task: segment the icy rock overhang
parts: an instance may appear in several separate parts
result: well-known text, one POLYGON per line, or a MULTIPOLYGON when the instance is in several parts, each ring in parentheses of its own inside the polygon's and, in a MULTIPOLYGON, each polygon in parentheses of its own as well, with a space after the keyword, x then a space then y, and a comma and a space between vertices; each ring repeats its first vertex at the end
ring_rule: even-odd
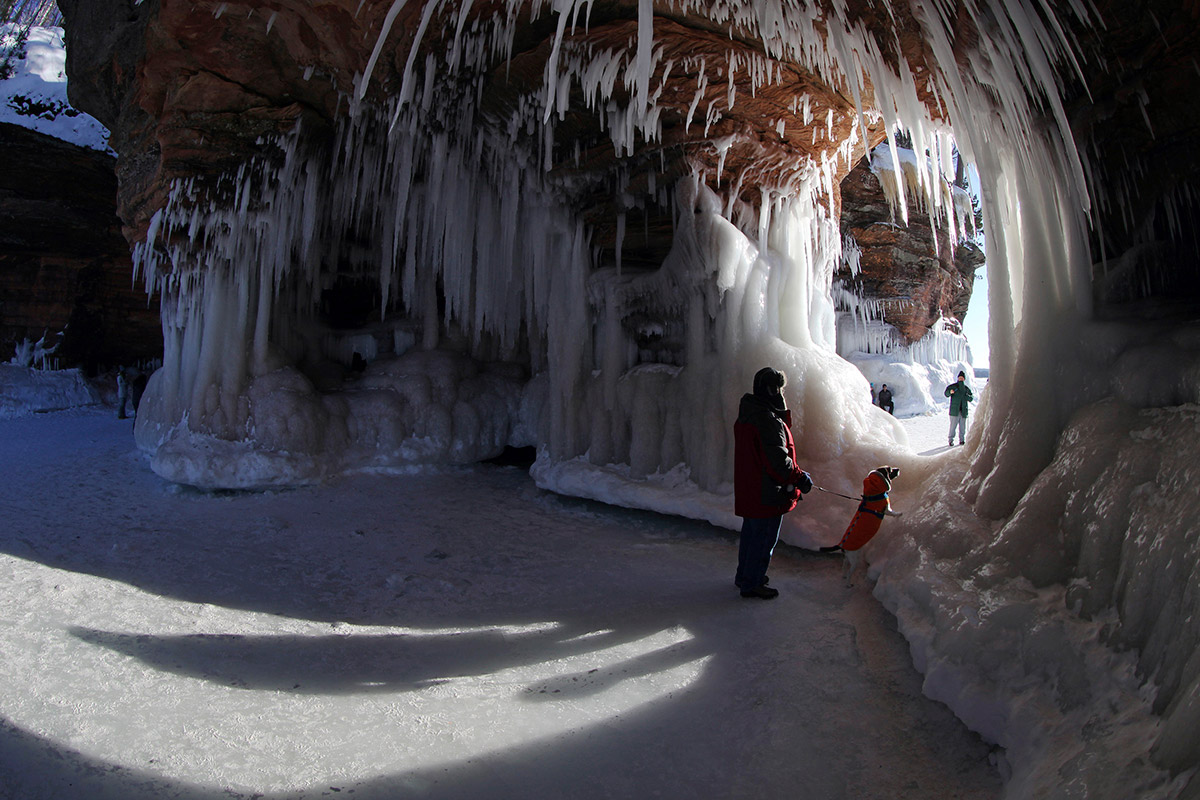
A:
MULTIPOLYGON (((896 148, 902 159, 898 170, 891 162, 892 149, 883 144, 856 165, 840 186, 842 206, 843 263, 835 275, 834 291, 839 310, 851 315, 845 324, 865 330, 879 323, 887 324, 887 336, 898 345, 913 345, 932 331, 944 318, 953 327, 964 321, 974 286, 976 271, 984 265, 984 255, 974 218, 973 198, 966 189, 949 182, 940 187, 944 220, 938 221, 934 204, 928 202, 919 185, 920 173, 912 149, 896 148), (903 224, 895 200, 904 191, 910 224, 903 224)), ((888 341, 860 348, 839 341, 839 352, 881 353, 889 347, 888 341)))
MULTIPOLYGON (((992 115, 1006 123, 1004 142, 987 142, 998 175, 1031 154, 1045 153, 1068 198, 1078 176, 1068 138, 1047 150, 1029 129, 1043 108, 1061 121, 1051 66, 1062 54, 1061 30, 1017 1, 978 14, 970 7, 906 3, 692 5, 350 2, 291 8, 232 2, 138 6, 116 38, 141 42, 137 68, 108 92, 121 162, 121 207, 141 275, 164 299, 166 421, 231 441, 246 441, 258 427, 246 392, 260 377, 291 364, 322 392, 330 351, 328 306, 357 286, 375 303, 392 339, 404 333, 428 349, 453 340, 477 359, 512 361, 549 378, 537 440, 552 459, 635 460, 638 473, 655 474, 684 463, 701 489, 720 491, 728 474, 728 442, 719 437, 700 455, 681 446, 671 426, 649 425, 644 438, 622 419, 643 419, 638 392, 618 392, 623 377, 645 362, 679 369, 673 385, 703 384, 698 424, 725 431, 737 392, 755 363, 771 357, 806 373, 835 349, 830 277, 839 254, 838 183, 856 158, 901 124, 912 130, 931 216, 948 216, 942 188, 953 166, 949 124, 964 126, 966 149, 997 134, 980 120, 992 115), (603 383, 604 424, 587 417, 584 384, 603 383)), ((824 458, 860 438, 847 423, 817 413, 803 439, 824 458)), ((65 5, 68 16, 101 13, 65 5)))
MULTIPOLYGON (((298 7, 228 2, 143 4, 123 18, 112 41, 138 41, 137 63, 106 91, 121 158, 121 209, 143 278, 164 297, 168 381, 172 418, 239 442, 254 428, 244 395, 251 380, 289 363, 320 385, 313 313, 352 285, 374 280, 382 320, 397 314, 426 349, 459 337, 473 356, 519 362, 551 385, 539 439, 554 460, 625 451, 633 435, 616 410, 622 376, 646 361, 680 368, 679 380, 723 387, 697 399, 707 429, 725 429, 737 389, 758 360, 819 361, 834 351, 831 273, 839 254, 837 183, 858 156, 899 126, 911 129, 932 216, 947 215, 942 188, 953 168, 951 125, 966 158, 986 160, 995 212, 989 238, 1011 255, 1023 251, 1023 227, 1009 224, 1014 208, 1060 230, 1079 224, 1083 182, 1057 93, 1058 68, 1070 61, 1067 35, 1047 10, 1013 0, 979 9, 970 4, 895 3, 595 4, 343 2, 298 7), (617 414, 605 435, 585 418, 580 387, 599 372, 606 411, 617 414), (607 434, 614 446, 591 448, 607 434)), ((697 462, 682 454, 699 486, 717 491, 728 471, 728 442, 719 442, 697 462)), ((1011 329, 1024 313, 1020 260, 992 274, 1011 329)), ((1077 267, 1064 266, 1046 308, 1052 313, 1080 305, 1077 267)), ((805 434, 837 455, 858 432, 833 419, 805 434)), ((680 449, 665 439, 640 445, 647 470, 669 469, 680 449)), ((103 18, 103 5, 67 4, 67 17, 103 18)))
POLYGON ((529 123, 521 137, 548 142, 542 166, 588 177, 607 174, 608 179, 576 201, 610 246, 616 240, 613 183, 626 174, 629 195, 656 194, 644 184, 649 165, 657 162, 660 188, 699 160, 713 185, 739 186, 753 203, 762 187, 788 186, 809 159, 818 168, 842 171, 846 165, 832 164, 839 147, 857 135, 859 149, 882 140, 884 125, 905 116, 946 118, 945 98, 957 64, 975 47, 977 24, 964 7, 938 11, 913 3, 747 4, 709 9, 706 5, 361 2, 347 0, 282 8, 263 1, 142 4, 129 17, 102 3, 64 4, 69 25, 78 22, 115 50, 111 59, 71 52, 72 61, 94 69, 72 81, 72 92, 113 127, 124 152, 122 210, 132 240, 141 240, 173 179, 227 173, 257 152, 260 136, 285 132, 299 119, 331 125, 348 112, 351 97, 382 107, 397 101, 417 108, 431 125, 474 130, 529 123), (537 105, 529 120, 519 119, 519 107, 537 105), (941 43, 926 39, 927 30, 936 31, 941 43))

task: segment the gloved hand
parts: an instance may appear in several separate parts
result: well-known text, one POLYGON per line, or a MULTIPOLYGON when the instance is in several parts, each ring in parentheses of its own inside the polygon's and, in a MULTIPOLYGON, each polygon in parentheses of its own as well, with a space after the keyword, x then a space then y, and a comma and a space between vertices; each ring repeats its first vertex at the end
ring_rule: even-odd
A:
POLYGON ((811 491, 814 485, 810 475, 804 471, 801 470, 796 480, 796 484, 802 494, 805 494, 811 491))

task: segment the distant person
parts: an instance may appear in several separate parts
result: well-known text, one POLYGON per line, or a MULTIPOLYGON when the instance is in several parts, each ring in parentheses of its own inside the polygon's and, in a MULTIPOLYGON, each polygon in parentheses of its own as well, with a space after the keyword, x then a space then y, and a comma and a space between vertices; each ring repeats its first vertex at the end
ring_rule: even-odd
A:
POLYGON ((972 391, 965 383, 965 371, 959 371, 957 382, 946 387, 944 395, 950 398, 950 425, 948 435, 948 446, 953 446, 956 427, 958 431, 958 445, 964 445, 966 432, 969 403, 974 400, 972 391))
POLYGON ((890 414, 894 415, 894 409, 893 394, 886 384, 882 384, 878 397, 878 401, 879 407, 886 411, 890 414))
POLYGON ((772 599, 778 595, 778 590, 768 586, 767 570, 777 542, 783 515, 795 507, 802 494, 810 491, 813 485, 810 476, 797 466, 794 442, 790 431, 791 415, 785 404, 781 389, 786 385, 786 375, 772 368, 766 367, 757 372, 753 381, 753 392, 743 395, 734 429, 735 447, 735 513, 743 518, 735 583, 744 598, 772 599))
POLYGON ((140 402, 148 382, 148 374, 144 371, 138 371, 131 384, 131 394, 135 418, 140 406, 140 402))
POLYGON ((872 381, 870 384, 871 402, 874 406, 877 402, 877 397, 874 383, 872 381))
POLYGON ((130 387, 125 368, 123 367, 118 367, 116 378, 117 388, 117 419, 127 419, 126 405, 129 401, 129 393, 130 387))
POLYGON ((367 364, 366 360, 359 352, 355 351, 353 354, 350 368, 353 373, 360 374, 365 371, 367 364))

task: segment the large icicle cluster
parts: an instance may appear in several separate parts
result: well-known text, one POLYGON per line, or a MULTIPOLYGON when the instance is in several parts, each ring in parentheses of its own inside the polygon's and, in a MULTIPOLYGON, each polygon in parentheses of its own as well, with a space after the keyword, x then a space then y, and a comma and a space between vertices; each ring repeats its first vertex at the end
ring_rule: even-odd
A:
MULTIPOLYGON (((682 472, 728 516, 729 428, 737 397, 763 362, 790 369, 802 454, 852 488, 861 469, 895 446, 902 433, 871 415, 865 381, 837 357, 832 272, 840 258, 835 177, 866 143, 868 121, 911 130, 916 151, 929 153, 903 170, 935 209, 954 205, 942 190, 952 169, 949 123, 965 156, 982 163, 997 347, 995 390, 1005 404, 1011 392, 1024 261, 1077 264, 1079 238, 1048 237, 1049 230, 1080 230, 1078 170, 1068 136, 1030 133, 1043 105, 1061 120, 1050 64, 1061 57, 1062 33, 1026 3, 993 1, 970 21, 981 29, 976 76, 960 73, 942 4, 915 1, 911 8, 934 60, 921 66, 922 87, 909 63, 884 56, 874 34, 838 4, 742 3, 679 6, 762 45, 762 57, 734 53, 720 65, 668 58, 654 40, 651 6, 641 2, 637 31, 623 50, 588 46, 588 4, 565 1, 552 5, 557 25, 541 86, 498 108, 481 103, 486 71, 508 54, 523 5, 514 1, 488 16, 426 3, 408 52, 398 92, 386 109, 363 104, 394 13, 385 18, 369 66, 331 144, 316 144, 302 130, 274 146, 277 152, 205 185, 181 180, 134 255, 148 283, 162 289, 166 363, 151 388, 138 434, 147 448, 195 434, 260 447, 253 385, 279 370, 292 371, 291 393, 308 395, 310 428, 272 439, 272 452, 314 459, 276 478, 290 481, 361 463, 344 452, 370 450, 352 434, 330 438, 325 430, 358 430, 328 393, 329 358, 353 347, 323 327, 314 310, 339 279, 374 278, 385 332, 362 349, 379 359, 403 341, 434 349, 442 338, 465 339, 460 351, 485 361, 515 358, 541 379, 507 390, 534 419, 512 418, 497 428, 521 431, 541 447, 538 478, 553 487, 568 463, 628 466, 637 480, 682 472), (804 161, 741 177, 730 187, 700 166, 673 187, 649 174, 645 198, 618 187, 616 274, 609 276, 573 207, 573 177, 553 168, 568 156, 554 131, 576 89, 609 135, 617 158, 658 138, 659 99, 674 70, 699 74, 687 121, 709 125, 736 106, 735 73, 748 75, 752 92, 783 79, 781 64, 795 64, 854 98, 860 124, 804 161), (622 275, 620 258, 625 212, 640 205, 672 206, 676 233, 671 255, 653 276, 622 275), (452 21, 445 51, 418 56, 435 18, 452 21), (702 87, 724 77, 729 90, 701 109, 702 87), (599 407, 591 395, 593 382, 603 387, 599 407), (939 122, 933 119, 927 98, 939 103, 939 122)), ((997 459, 995 477, 980 474, 979 502, 1000 508, 1011 503, 1050 455, 1048 443, 1036 459, 997 459)), ((1036 301, 1073 318, 1084 297, 1070 268, 1057 272, 1063 292, 1036 301)), ((809 543, 829 535, 828 526, 796 514, 787 536, 809 543)), ((448 445, 440 451, 480 455, 517 440, 500 435, 475 448, 448 445)), ((798 91, 790 108, 813 123, 810 95, 798 91)), ((200 472, 220 482, 222 469, 161 468, 173 478, 200 472)), ((998 451, 1004 422, 991 427, 984 450, 998 451)), ((733 139, 710 141, 722 164, 733 139)), ((1051 361, 1035 355, 1021 362, 1045 371, 1051 361)), ((1051 421, 1039 439, 1053 441, 1051 421)))
MULTIPOLYGON (((298 132, 280 144, 278 155, 247 165, 234 176, 202 190, 192 181, 176 184, 167 207, 155 215, 147 241, 135 249, 135 265, 162 291, 165 362, 147 395, 151 413, 139 416, 140 440, 159 453, 160 470, 174 478, 211 485, 305 480, 350 466, 429 460, 473 461, 493 455, 511 441, 523 380, 520 369, 493 367, 499 384, 456 397, 452 387, 405 400, 433 414, 474 416, 496 429, 480 440, 477 425, 454 425, 438 447, 396 445, 422 436, 420 423, 385 436, 359 418, 357 403, 370 380, 397 370, 376 365, 337 399, 316 394, 312 381, 325 371, 339 342, 316 317, 322 294, 345 276, 378 280, 382 310, 393 311, 385 337, 359 346, 360 355, 378 357, 381 347, 397 357, 418 332, 426 351, 436 347, 445 319, 473 335, 473 351, 498 357, 516 350, 525 320, 535 332, 550 330, 572 339, 563 326, 579 326, 580 313, 563 315, 549 298, 561 301, 570 293, 559 286, 587 259, 585 235, 541 190, 537 172, 483 150, 468 155, 441 135, 424 138, 414 129, 387 132, 386 121, 366 113, 350 118, 331 147, 311 152, 298 132), (270 450, 286 463, 304 454, 303 462, 273 475, 266 469, 235 477, 223 475, 227 462, 183 468, 180 459, 162 462, 163 443, 195 434, 270 450), (262 437, 264 392, 257 387, 281 381, 306 409, 294 418, 309 420, 305 427, 290 423, 268 442, 262 437), (438 284, 444 287, 445 310, 438 309, 438 284)), ((368 402, 367 415, 385 413, 368 402)), ((189 446, 186 450, 202 460, 209 457, 189 446)), ((480 368, 472 367, 463 376, 473 378, 480 368)))

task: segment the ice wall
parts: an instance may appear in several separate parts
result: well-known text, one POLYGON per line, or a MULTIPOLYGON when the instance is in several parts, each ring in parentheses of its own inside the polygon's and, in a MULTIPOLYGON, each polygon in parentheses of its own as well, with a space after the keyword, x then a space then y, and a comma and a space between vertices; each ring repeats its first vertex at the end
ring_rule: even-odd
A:
MULTIPOLYGON (((926 693, 949 704, 969 725, 1005 747, 1012 772, 1006 796, 1070 796, 1074 791, 1098 798, 1187 798, 1200 757, 1195 736, 1200 678, 1195 657, 1200 640, 1197 590, 1200 538, 1194 523, 1200 501, 1188 488, 1195 477, 1194 451, 1199 435, 1196 331, 1091 324, 1084 326, 1073 365, 1063 370, 1065 378, 1101 400, 1076 410, 1057 441, 1052 462, 1041 471, 1010 517, 992 522, 973 513, 958 471, 971 468, 965 457, 925 486, 923 497, 871 554, 879 579, 876 593, 897 616, 925 678, 926 693)), ((979 446, 978 425, 970 437, 968 450, 979 446)))
MULTIPOLYGON (((539 485, 562 492, 698 518, 733 528, 740 524, 731 512, 732 427, 740 398, 764 363, 784 370, 798 452, 805 466, 841 490, 849 491, 880 452, 893 451, 905 441, 902 428, 870 407, 868 385, 860 373, 834 353, 833 306, 828 290, 836 257, 837 222, 803 195, 776 203, 765 235, 766 249, 722 215, 721 199, 696 179, 680 184, 675 245, 662 268, 649 276, 622 276, 602 271, 592 277, 613 315, 601 317, 598 335, 602 366, 580 386, 584 427, 576 452, 563 459, 545 451, 532 471, 539 485), (624 306, 649 296, 676 306, 674 316, 682 321, 687 354, 682 366, 633 363, 619 322, 624 306)), ((809 546, 825 544, 843 509, 814 504, 786 520, 788 539, 809 546)))
MULTIPOLYGON (((450 50, 417 58, 422 38, 441 6, 428 4, 407 57, 401 87, 387 109, 363 106, 374 63, 389 35, 386 24, 331 148, 318 149, 299 130, 232 175, 178 182, 134 258, 149 287, 161 289, 167 355, 150 416, 138 425, 144 445, 154 449, 176 428, 231 441, 253 442, 257 410, 246 401, 255 380, 296 363, 310 380, 317 369, 301 364, 322 334, 311 310, 336 276, 372 276, 381 287, 380 316, 403 315, 428 349, 461 332, 467 352, 484 360, 527 357, 532 373, 546 372, 539 441, 550 464, 586 456, 591 464, 636 462, 634 473, 650 475, 684 464, 699 489, 716 492, 729 477, 728 449, 710 441, 695 447, 665 426, 650 424, 634 439, 630 409, 616 409, 618 382, 644 359, 624 329, 630 305, 661 296, 660 322, 687 343, 671 387, 688 387, 683 416, 704 409, 685 429, 723 432, 749 375, 768 358, 781 364, 830 359, 836 338, 829 276, 840 255, 833 175, 864 146, 865 126, 759 188, 760 202, 748 207, 737 185, 705 199, 710 179, 698 171, 685 181, 704 185, 704 192, 679 186, 654 188, 648 202, 672 204, 678 225, 672 256, 652 278, 605 279, 584 227, 570 215, 570 183, 553 174, 555 127, 575 86, 608 133, 618 158, 659 137, 659 98, 672 65, 654 45, 652 13, 625 48, 594 48, 572 32, 587 21, 589 5, 563 1, 550 10, 559 22, 544 73, 545 91, 523 96, 511 107, 483 114, 477 102, 485 71, 510 44, 519 4, 481 23, 459 13, 450 50), (603 383, 604 410, 594 414, 586 387, 593 379, 603 383)), ((861 115, 904 125, 925 157, 902 171, 933 211, 955 209, 945 178, 954 169, 948 127, 931 119, 908 64, 890 65, 870 32, 836 7, 821 10, 829 24, 766 3, 685 9, 763 41, 763 57, 731 56, 725 66, 730 84, 739 69, 757 86, 782 81, 780 62, 799 63, 852 95, 861 115)), ((1030 147, 1031 94, 1054 108, 1052 76, 1041 67, 1059 40, 1039 27, 1022 4, 1003 5, 995 35, 979 43, 1003 74, 987 78, 1004 101, 995 111, 1017 135, 1008 148, 1019 159, 1030 147), (1031 66, 1023 49, 1037 45, 1031 66)), ((839 370, 825 369, 806 382, 830 384, 821 392, 797 386, 796 410, 814 429, 800 436, 809 459, 839 458, 847 444, 873 438, 860 427, 862 391, 834 386, 839 370), (819 411, 804 396, 828 403, 819 411)), ((994 94, 960 74, 934 4, 916 5, 938 55, 929 85, 946 96, 951 122, 970 101, 984 102, 994 94)), ((709 103, 704 130, 723 111, 720 103, 709 103)), ((738 101, 732 88, 723 101, 727 109, 738 101)), ((976 130, 982 143, 996 129, 976 130)))
MULTIPOLYGON (((566 342, 582 342, 587 323, 580 278, 589 256, 585 233, 541 187, 539 172, 500 157, 481 140, 470 151, 420 129, 411 115, 392 122, 372 109, 361 109, 342 126, 332 147, 311 149, 299 130, 271 146, 274 152, 208 184, 183 180, 174 186, 167 206, 155 215, 146 241, 134 248, 135 269, 162 298, 165 364, 150 385, 137 429, 140 444, 155 453, 155 468, 171 479, 208 486, 303 482, 356 466, 478 460, 495 455, 514 440, 526 370, 500 362, 520 346, 524 326, 566 342), (477 401, 479 390, 456 384, 415 399, 399 384, 371 387, 388 400, 424 410, 403 429, 380 433, 382 406, 359 407, 365 381, 348 382, 337 395, 315 390, 314 377, 336 373, 322 388, 339 388, 342 366, 316 362, 345 347, 317 317, 321 294, 343 276, 376 279, 381 289, 380 316, 392 327, 385 338, 393 357, 405 348, 400 341, 418 329, 426 355, 400 355, 403 374, 419 363, 433 383, 489 372, 501 374, 503 402, 477 401), (467 339, 453 350, 473 366, 446 366, 431 360, 443 336, 467 339), (401 440, 424 437, 427 426, 447 436, 435 446, 398 445, 401 440), (265 454, 261 466, 245 471, 239 463, 253 450, 265 454), (275 392, 292 399, 291 406, 269 398, 275 392), (197 435, 211 446, 195 447, 197 435)), ((569 441, 572 431, 561 409, 571 401, 571 381, 548 400, 552 428, 569 441)), ((580 361, 570 347, 541 352, 538 366, 557 365, 564 374, 580 361)), ((390 357, 367 374, 395 372, 390 357)), ((376 356, 370 341, 357 347, 365 357, 376 356)))

